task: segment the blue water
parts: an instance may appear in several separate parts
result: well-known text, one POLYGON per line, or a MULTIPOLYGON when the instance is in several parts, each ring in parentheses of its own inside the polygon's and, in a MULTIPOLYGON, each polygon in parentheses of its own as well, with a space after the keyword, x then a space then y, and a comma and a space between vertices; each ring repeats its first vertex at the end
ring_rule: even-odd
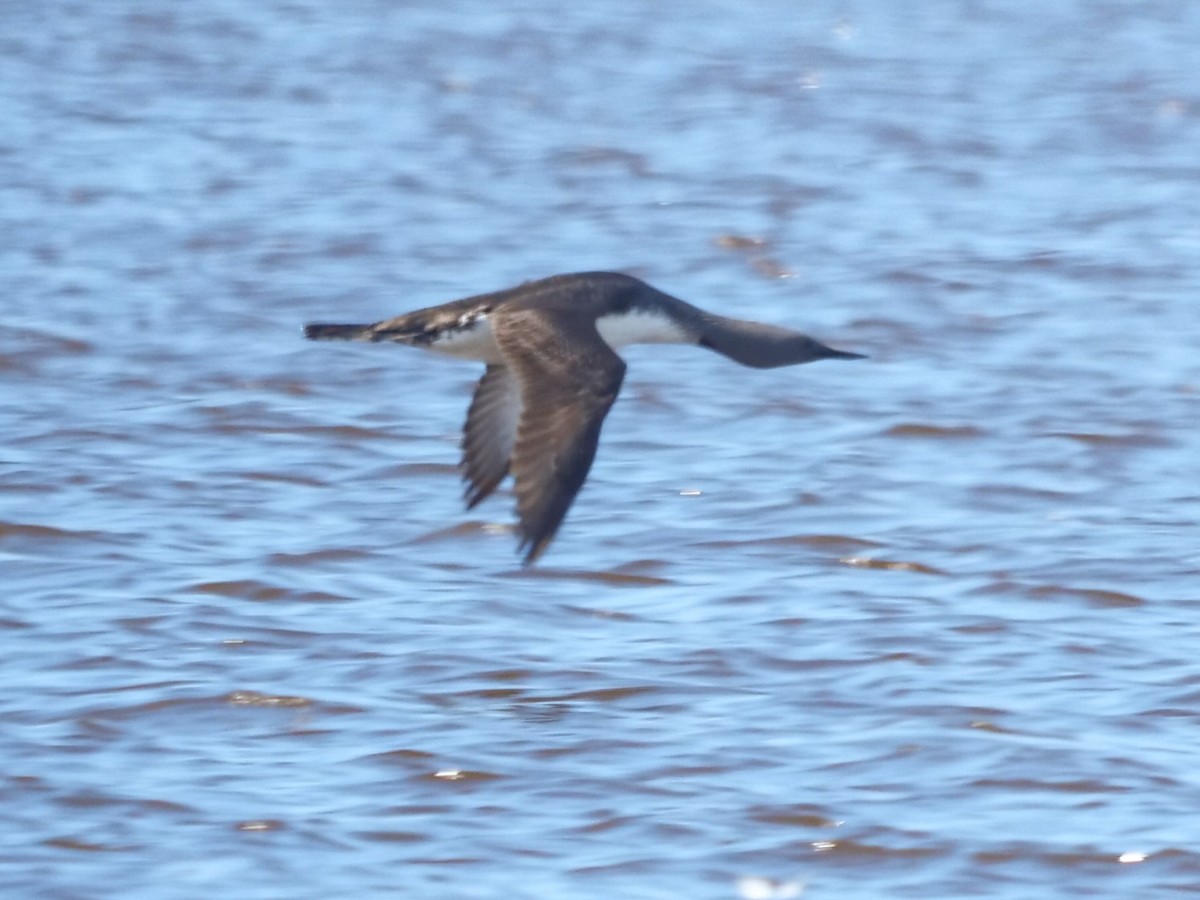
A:
POLYGON ((1200 515, 1200 263, 1200 7, 1170 3, 732 4, 318 3, 305 0, 0 3, 0 629, 0 887, 6 897, 236 898, 417 897, 642 898, 1157 897, 1198 892, 1200 515), (304 343, 305 320, 367 321, 561 271, 625 270, 708 310, 793 326, 871 359, 758 372, 690 347, 636 347, 588 484, 539 567, 519 568, 508 492, 467 514, 460 505, 457 440, 478 367, 395 347, 304 343))

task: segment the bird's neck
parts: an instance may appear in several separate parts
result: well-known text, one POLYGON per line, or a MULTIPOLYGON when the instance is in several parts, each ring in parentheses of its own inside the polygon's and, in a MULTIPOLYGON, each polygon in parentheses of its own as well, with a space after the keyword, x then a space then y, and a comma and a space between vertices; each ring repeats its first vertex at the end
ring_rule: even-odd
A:
POLYGON ((679 321, 662 310, 634 307, 626 311, 604 315, 596 318, 596 328, 602 339, 611 347, 615 349, 632 344, 671 343, 695 343, 695 336, 682 326, 679 321))

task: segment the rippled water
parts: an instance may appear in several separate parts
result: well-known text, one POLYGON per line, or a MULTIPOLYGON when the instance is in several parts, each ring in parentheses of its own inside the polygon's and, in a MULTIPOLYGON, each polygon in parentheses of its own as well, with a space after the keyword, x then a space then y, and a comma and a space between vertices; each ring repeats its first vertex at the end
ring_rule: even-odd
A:
POLYGON ((596 898, 1172 896, 1199 890, 1200 485, 1200 265, 1200 6, 1174 3, 1011 2, 674 4, 198 2, 183 4, 0 1, 0 354, 1 719, 0 880, 5 896, 161 898, 476 897, 596 898), (299 326, 310 319, 367 320, 560 271, 623 269, 711 310, 799 327, 871 360, 757 372, 690 348, 633 347, 625 393, 609 418, 594 473, 542 566, 518 567, 507 493, 467 515, 460 507, 456 441, 477 368, 393 347, 304 344, 299 326))

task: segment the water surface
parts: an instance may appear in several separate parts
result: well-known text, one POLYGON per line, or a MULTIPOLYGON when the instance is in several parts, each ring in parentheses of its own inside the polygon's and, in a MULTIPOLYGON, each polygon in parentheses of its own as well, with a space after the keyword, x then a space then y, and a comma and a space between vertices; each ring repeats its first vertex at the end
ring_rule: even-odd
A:
POLYGON ((0 571, 2 575, 0 878, 6 896, 155 898, 374 896, 592 898, 1171 896, 1200 890, 1197 655, 1200 185, 1199 8, 1173 3, 845 3, 672 4, 196 2, 174 5, 0 2, 0 274, 0 571), (370 320, 560 271, 619 268, 711 310, 799 327, 871 360, 756 372, 692 348, 637 347, 589 482, 542 566, 518 567, 507 491, 469 514, 459 505, 458 434, 478 367, 391 347, 305 344, 305 320, 370 320))

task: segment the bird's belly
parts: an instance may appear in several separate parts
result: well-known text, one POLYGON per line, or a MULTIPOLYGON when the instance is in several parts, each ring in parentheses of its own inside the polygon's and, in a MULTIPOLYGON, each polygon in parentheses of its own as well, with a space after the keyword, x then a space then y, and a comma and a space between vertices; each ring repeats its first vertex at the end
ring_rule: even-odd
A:
POLYGON ((488 317, 485 315, 477 317, 465 326, 444 329, 431 338, 425 346, 432 351, 461 358, 491 363, 501 362, 501 356, 488 317))
POLYGON ((602 339, 613 349, 632 344, 665 343, 691 343, 694 339, 684 331, 676 321, 663 314, 650 311, 635 310, 601 316, 596 320, 596 327, 602 339))

